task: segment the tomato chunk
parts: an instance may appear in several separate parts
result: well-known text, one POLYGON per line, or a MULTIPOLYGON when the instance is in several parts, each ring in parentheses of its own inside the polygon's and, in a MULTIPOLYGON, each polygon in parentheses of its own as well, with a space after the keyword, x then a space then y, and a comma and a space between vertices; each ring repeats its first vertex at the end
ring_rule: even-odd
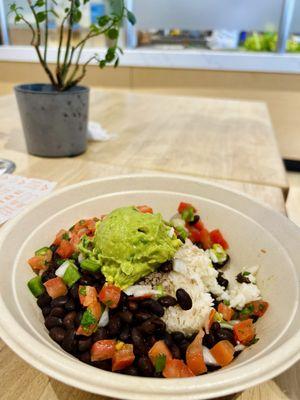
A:
POLYGON ((216 229, 210 232, 210 237, 213 244, 220 244, 226 251, 229 247, 229 246, 227 242, 224 238, 222 234, 219 229, 216 229))
POLYGON ((84 235, 85 234, 90 235, 94 233, 95 231, 96 224, 96 220, 94 219, 88 219, 84 220, 85 219, 78 221, 71 230, 72 230, 72 233, 74 233, 80 236, 80 237, 84 235))
POLYGON ((233 360, 234 356, 234 351, 235 353, 234 346, 227 340, 223 340, 219 342, 209 350, 219 365, 223 367, 229 364, 233 360))
POLYGON ((190 240, 194 243, 200 243, 202 238, 202 236, 201 231, 200 231, 193 226, 187 224, 187 228, 189 232, 189 236, 190 240))
POLYGON ((74 247, 70 241, 63 239, 62 239, 58 248, 56 251, 56 252, 61 258, 65 259, 71 257, 74 252, 74 247))
POLYGON ((256 300, 258 301, 253 301, 245 305, 247 306, 244 307, 253 308, 253 310, 250 315, 254 315, 258 317, 262 317, 265 313, 267 310, 269 306, 269 303, 265 301, 261 300, 256 300))
POLYGON ((96 329, 101 316, 101 307, 100 303, 97 301, 92 303, 87 307, 87 308, 84 313, 81 320, 80 325, 77 330, 76 333, 78 335, 90 336, 95 330, 96 329))
POLYGON ((199 375, 207 372, 207 368, 204 359, 203 354, 202 341, 204 334, 204 333, 201 329, 193 341, 188 347, 186 353, 186 361, 187 365, 194 375, 199 375))
POLYGON ((112 371, 116 371, 121 370, 129 366, 134 362, 135 356, 133 350, 133 345, 131 344, 125 344, 118 350, 116 350, 112 358, 112 371))
POLYGON ((153 209, 150 207, 146 205, 143 205, 135 207, 141 212, 144 213, 148 213, 153 214, 153 209))
POLYGON ((200 220, 198 221, 194 224, 193 225, 194 227, 200 231, 205 228, 204 223, 200 220))
POLYGON ((182 214, 184 210, 190 207, 192 208, 195 213, 196 210, 195 209, 190 203, 180 202, 179 206, 178 207, 178 211, 181 215, 182 214))
POLYGON ((115 352, 115 348, 116 342, 115 340, 100 340, 96 342, 92 345, 91 352, 91 361, 101 361, 105 360, 110 359, 112 358, 115 352))
POLYGON ((34 271, 37 271, 46 269, 45 262, 45 257, 43 256, 32 256, 28 261, 28 263, 34 271))
POLYGON ((177 359, 171 359, 166 361, 166 363, 165 367, 163 371, 163 376, 166 378, 178 378, 191 377, 195 376, 193 372, 190 369, 184 362, 184 361, 177 359))
POLYGON ((245 345, 252 341, 254 339, 255 335, 255 327, 251 318, 246 320, 242 321, 234 325, 233 329, 234 335, 236 340, 245 345))
POLYGON ((213 243, 212 243, 209 231, 208 230, 204 228, 198 233, 200 234, 199 238, 199 242, 200 242, 204 250, 211 248, 213 243))
POLYGON ((121 289, 118 287, 112 284, 105 284, 102 288, 99 294, 99 300, 110 308, 116 308, 119 302, 121 294, 121 289))
POLYGON ((69 232, 64 229, 61 229, 57 234, 53 243, 54 245, 59 246, 63 238, 65 238, 69 237, 69 232))
POLYGON ((56 277, 45 282, 44 285, 49 296, 53 299, 67 294, 68 290, 67 287, 63 281, 60 277, 56 277))
POLYGON ((87 307, 94 302, 97 302, 97 292, 95 288, 95 287, 90 286, 86 286, 80 285, 78 291, 80 303, 84 306, 87 307))
POLYGON ((234 310, 230 307, 224 304, 225 303, 220 303, 218 306, 218 312, 222 314, 225 321, 230 321, 232 318, 234 314, 234 310))
POLYGON ((163 340, 158 340, 160 341, 155 342, 148 353, 148 355, 153 365, 155 366, 156 362, 158 356, 164 355, 166 356, 166 360, 172 359, 172 355, 169 349, 163 340))

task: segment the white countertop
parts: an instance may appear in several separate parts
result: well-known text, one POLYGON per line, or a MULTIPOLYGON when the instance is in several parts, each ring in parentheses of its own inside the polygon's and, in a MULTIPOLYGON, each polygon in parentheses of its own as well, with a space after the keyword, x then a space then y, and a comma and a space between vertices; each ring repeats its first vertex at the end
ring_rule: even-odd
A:
MULTIPOLYGON (((133 67, 168 68, 199 69, 212 70, 239 71, 266 72, 281 73, 300 73, 300 54, 292 54, 288 53, 282 54, 274 53, 231 51, 217 51, 197 49, 168 49, 164 48, 147 48, 125 49, 124 54, 121 58, 120 66, 133 67)), ((37 62, 37 58, 34 49, 29 46, 0 46, 0 61, 23 62, 37 62)), ((87 48, 83 51, 82 58, 82 63, 96 53, 103 55, 105 51, 103 49, 87 48)), ((49 48, 48 58, 49 62, 55 62, 56 58, 56 48, 49 48)))

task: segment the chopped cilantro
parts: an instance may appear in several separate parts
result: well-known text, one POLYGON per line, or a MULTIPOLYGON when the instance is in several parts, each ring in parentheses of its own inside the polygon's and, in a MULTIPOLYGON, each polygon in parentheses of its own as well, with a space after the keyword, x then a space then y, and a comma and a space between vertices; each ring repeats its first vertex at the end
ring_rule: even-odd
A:
POLYGON ((230 301, 229 300, 225 300, 223 301, 224 305, 229 306, 230 306, 230 301))
POLYGON ((84 313, 81 320, 80 324, 84 329, 88 329, 91 325, 93 325, 97 323, 97 319, 95 317, 89 309, 87 309, 84 313))
POLYGON ((247 271, 245 271, 241 274, 244 276, 249 276, 251 273, 247 271))
POLYGON ((69 234, 68 233, 64 233, 62 236, 62 239, 65 240, 69 240, 70 238, 69 239, 69 234))
POLYGON ((166 355, 164 354, 159 354, 155 359, 155 371, 158 373, 162 372, 164 370, 166 363, 166 355))
POLYGON ((245 315, 249 315, 253 313, 254 312, 254 308, 253 304, 250 304, 248 305, 243 309, 240 311, 240 314, 245 315))
POLYGON ((83 296, 86 296, 86 286, 84 286, 79 289, 79 294, 83 296))
POLYGON ((259 311, 264 311, 265 309, 265 305, 261 303, 259 305, 259 311))

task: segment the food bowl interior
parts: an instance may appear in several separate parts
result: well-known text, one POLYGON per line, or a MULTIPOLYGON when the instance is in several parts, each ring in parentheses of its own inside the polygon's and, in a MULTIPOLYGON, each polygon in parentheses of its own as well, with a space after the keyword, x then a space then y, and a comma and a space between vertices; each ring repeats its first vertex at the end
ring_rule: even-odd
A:
POLYGON ((230 245, 229 253, 231 258, 229 269, 232 274, 237 274, 243 267, 260 265, 257 280, 264 299, 270 303, 270 308, 264 317, 256 323, 259 342, 247 349, 228 367, 211 374, 194 378, 195 384, 190 392, 182 391, 182 398, 205 398, 209 398, 221 393, 216 384, 215 392, 211 391, 214 382, 225 382, 236 379, 237 370, 242 377, 248 367, 253 373, 262 367, 264 357, 268 357, 299 330, 300 324, 295 318, 298 307, 298 288, 299 272, 285 245, 260 221, 251 216, 251 207, 247 210, 239 210, 234 203, 240 195, 233 196, 235 200, 227 201, 227 191, 194 181, 186 183, 174 180, 170 185, 169 180, 148 177, 144 179, 137 178, 92 182, 66 190, 40 204, 34 209, 23 215, 7 233, 1 249, 0 289, 7 311, 20 331, 29 335, 34 349, 42 351, 39 355, 40 359, 48 357, 46 372, 60 379, 73 384, 68 377, 72 377, 78 381, 77 385, 83 389, 124 398, 151 398, 158 391, 158 399, 168 398, 172 392, 179 399, 182 382, 178 385, 177 394, 166 379, 157 386, 157 379, 134 378, 115 374, 112 380, 111 374, 85 365, 62 350, 49 336, 43 322, 43 318, 35 300, 28 290, 26 283, 33 275, 26 261, 38 248, 51 244, 57 231, 71 226, 79 219, 96 216, 108 213, 115 208, 130 205, 148 204, 157 212, 161 212, 166 220, 174 214, 180 201, 190 202, 198 209, 201 217, 209 229, 220 228, 230 245), (134 396, 130 391, 137 379, 146 381, 140 389, 135 388, 134 396), (103 375, 108 377, 107 382, 103 384, 103 375), (198 392, 192 392, 199 385, 198 392), (146 395, 147 387, 150 395, 146 395), (2 258, 5 250, 6 257, 2 258))

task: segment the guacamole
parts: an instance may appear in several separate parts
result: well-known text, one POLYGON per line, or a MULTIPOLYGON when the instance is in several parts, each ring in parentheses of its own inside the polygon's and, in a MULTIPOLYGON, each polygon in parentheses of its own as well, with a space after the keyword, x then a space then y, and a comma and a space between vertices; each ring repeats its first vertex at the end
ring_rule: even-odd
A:
POLYGON ((112 282, 123 289, 136 283, 138 280, 152 272, 161 264, 173 257, 181 242, 176 236, 170 237, 170 228, 163 220, 161 214, 146 214, 141 212, 134 207, 123 207, 115 210, 106 216, 102 221, 97 223, 95 235, 93 242, 93 256, 101 265, 101 270, 107 281, 112 282))

